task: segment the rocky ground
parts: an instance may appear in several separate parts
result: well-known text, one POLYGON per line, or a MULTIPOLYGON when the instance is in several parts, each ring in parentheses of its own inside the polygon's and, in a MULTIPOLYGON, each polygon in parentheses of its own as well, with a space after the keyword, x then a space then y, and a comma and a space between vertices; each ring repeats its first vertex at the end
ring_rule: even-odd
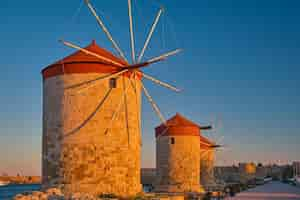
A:
POLYGON ((98 197, 86 194, 84 194, 76 193, 69 197, 65 197, 61 191, 61 190, 56 188, 52 188, 43 192, 39 191, 30 192, 26 192, 22 194, 19 194, 14 197, 14 200, 97 200, 104 199, 98 197))
MULTIPOLYGON (((95 196, 87 194, 80 193, 76 193, 68 197, 64 196, 61 190, 57 188, 50 188, 45 191, 41 191, 27 192, 20 194, 16 195, 13 199, 14 200, 118 200, 118 198, 112 195, 107 195, 95 196)), ((181 194, 159 193, 145 193, 138 195, 138 196, 126 199, 127 200, 182 200, 187 199, 192 200, 196 200, 200 199, 200 198, 199 194, 193 193, 186 195, 181 194)))
POLYGON ((41 177, 39 176, 0 176, 0 181, 12 183, 10 184, 40 184, 41 182, 41 177))

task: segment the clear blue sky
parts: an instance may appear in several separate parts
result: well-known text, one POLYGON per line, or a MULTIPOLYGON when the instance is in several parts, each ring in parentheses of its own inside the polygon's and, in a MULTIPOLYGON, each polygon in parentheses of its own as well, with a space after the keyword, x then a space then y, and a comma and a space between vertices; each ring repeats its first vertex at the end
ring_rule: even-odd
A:
MULTIPOLYGON (((295 0, 250 0, 246 1, 234 0, 198 0, 186 1, 178 0, 133 1, 137 49, 141 49, 146 33, 161 3, 165 6, 166 12, 159 24, 145 57, 152 57, 173 48, 179 47, 184 49, 183 53, 163 63, 154 65, 146 71, 160 79, 174 84, 184 89, 183 93, 176 94, 146 81, 146 84, 167 118, 178 112, 199 123, 218 121, 218 130, 206 134, 213 138, 224 136, 223 143, 229 146, 228 150, 218 153, 218 164, 230 164, 234 162, 248 160, 267 162, 279 160, 283 162, 300 159, 299 133, 300 129, 300 70, 299 66, 300 46, 300 2, 295 0)), ((61 45, 57 40, 63 38, 86 46, 94 38, 100 46, 111 49, 110 44, 99 29, 93 17, 84 5, 80 9, 81 0, 65 1, 58 0, 44 1, 37 0, 21 1, 13 1, 3 0, 0 9, 0 72, 2 76, 0 80, 1 94, 0 103, 0 172, 5 171, 11 173, 40 174, 40 168, 42 124, 41 117, 42 81, 40 73, 41 69, 56 60, 69 54, 73 51, 61 45)), ((104 18, 114 37, 129 56, 129 39, 126 0, 93 0, 92 2, 104 18)), ((160 122, 144 98, 143 105, 143 166, 148 167, 154 166, 155 155, 154 128, 160 122)))

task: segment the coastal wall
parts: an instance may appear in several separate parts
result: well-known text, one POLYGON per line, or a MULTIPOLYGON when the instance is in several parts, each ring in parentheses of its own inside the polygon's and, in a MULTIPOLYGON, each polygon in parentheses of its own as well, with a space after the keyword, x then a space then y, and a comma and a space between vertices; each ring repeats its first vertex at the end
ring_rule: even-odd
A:
POLYGON ((41 182, 41 177, 39 176, 0 176, 0 181, 7 182, 11 184, 40 184, 41 182))
POLYGON ((140 114, 141 101, 140 86, 140 82, 136 79, 137 94, 127 76, 121 76, 117 81, 116 88, 111 88, 109 84, 109 80, 98 81, 86 90, 87 85, 75 88, 67 89, 70 86, 105 75, 101 73, 81 73, 79 74, 68 74, 51 77, 44 80, 43 91, 43 153, 42 157, 43 161, 42 180, 44 188, 59 186, 63 186, 65 193, 80 192, 95 194, 114 194, 120 196, 133 196, 141 191, 140 176, 140 151, 141 145, 140 114), (111 124, 111 120, 114 112, 120 105, 120 100, 124 99, 123 92, 124 87, 128 89, 126 93, 128 114, 126 117, 126 107, 122 105, 119 113, 111 124), (110 127, 109 132, 104 131, 110 127), (128 128, 126 122, 128 119, 128 128))
POLYGON ((155 189, 156 191, 173 192, 202 192, 202 189, 199 183, 200 177, 200 142, 199 137, 195 136, 161 136, 156 139, 156 165, 157 173, 155 189))

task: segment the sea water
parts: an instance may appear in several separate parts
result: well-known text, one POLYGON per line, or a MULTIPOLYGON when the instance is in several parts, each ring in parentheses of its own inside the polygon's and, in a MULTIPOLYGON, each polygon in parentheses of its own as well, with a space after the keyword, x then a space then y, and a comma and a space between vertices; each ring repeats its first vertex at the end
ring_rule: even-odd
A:
MULTIPOLYGON (((12 185, 0 186, 0 200, 9 200, 13 199, 14 196, 21 193, 26 192, 34 191, 38 191, 41 189, 41 185, 39 184, 30 184, 18 185, 10 184, 12 185)), ((152 191, 153 187, 151 186, 147 186, 147 185, 143 187, 144 192, 148 192, 152 191)))
POLYGON ((0 200, 9 200, 13 199, 14 196, 21 193, 29 191, 36 191, 40 190, 41 186, 40 184, 26 184, 20 185, 9 184, 11 185, 1 186, 0 187, 0 200))

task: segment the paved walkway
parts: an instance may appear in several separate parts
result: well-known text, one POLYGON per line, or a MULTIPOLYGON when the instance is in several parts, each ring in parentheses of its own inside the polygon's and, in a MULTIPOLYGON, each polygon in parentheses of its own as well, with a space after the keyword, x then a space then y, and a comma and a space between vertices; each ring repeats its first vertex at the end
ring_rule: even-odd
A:
POLYGON ((225 199, 228 200, 300 200, 300 187, 293 186, 279 182, 272 182, 261 186, 257 186, 257 187, 238 194, 234 197, 228 198, 225 199))

